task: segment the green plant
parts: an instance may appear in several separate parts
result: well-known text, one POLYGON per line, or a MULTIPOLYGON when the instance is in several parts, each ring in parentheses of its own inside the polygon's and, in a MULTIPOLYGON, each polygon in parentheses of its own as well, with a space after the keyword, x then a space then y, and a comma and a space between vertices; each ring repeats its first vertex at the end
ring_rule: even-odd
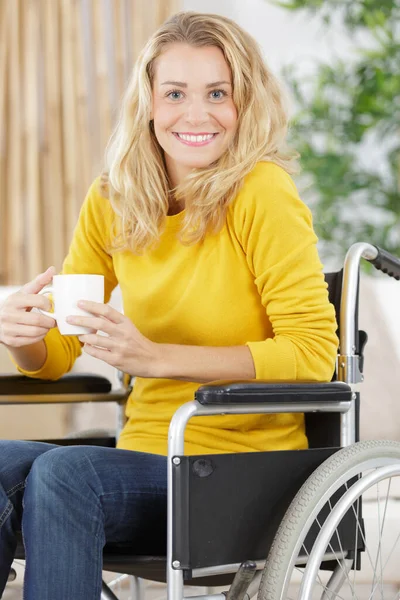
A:
POLYGON ((302 171, 299 182, 303 197, 312 207, 316 229, 321 241, 322 255, 338 255, 342 259, 346 248, 355 241, 366 241, 379 245, 400 257, 400 0, 283 0, 275 3, 291 11, 304 10, 321 16, 326 25, 339 19, 354 42, 355 52, 351 60, 337 60, 329 64, 316 64, 312 77, 300 79, 296 74, 297 64, 286 67, 283 74, 293 93, 298 110, 294 118, 290 134, 292 144, 300 151, 302 171), (372 150, 377 157, 372 164, 362 155, 372 150), (368 41, 367 47, 357 44, 361 32, 368 41))

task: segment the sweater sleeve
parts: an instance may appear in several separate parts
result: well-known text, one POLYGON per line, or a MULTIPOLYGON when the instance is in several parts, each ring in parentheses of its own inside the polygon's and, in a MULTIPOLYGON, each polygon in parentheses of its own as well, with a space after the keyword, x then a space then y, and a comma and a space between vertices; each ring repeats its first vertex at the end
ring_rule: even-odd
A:
MULTIPOLYGON (((109 301, 113 289, 118 283, 114 272, 112 257, 107 251, 111 228, 113 211, 108 200, 100 195, 99 179, 96 179, 90 187, 82 206, 69 250, 62 267, 61 274, 103 274, 105 278, 105 303, 109 301)), ((62 336, 57 328, 50 330, 44 339, 47 349, 47 359, 39 371, 26 371, 16 365, 19 371, 27 376, 35 378, 55 380, 71 370, 76 359, 81 353, 81 344, 77 336, 62 336)))
POLYGON ((249 340, 247 344, 253 357, 257 379, 276 381, 330 381, 333 375, 338 345, 334 307, 329 302, 327 288, 316 246, 317 238, 314 232, 310 210, 299 198, 294 182, 284 170, 274 163, 260 163, 249 176, 234 204, 233 217, 236 231, 273 330, 273 337, 261 340, 249 340))

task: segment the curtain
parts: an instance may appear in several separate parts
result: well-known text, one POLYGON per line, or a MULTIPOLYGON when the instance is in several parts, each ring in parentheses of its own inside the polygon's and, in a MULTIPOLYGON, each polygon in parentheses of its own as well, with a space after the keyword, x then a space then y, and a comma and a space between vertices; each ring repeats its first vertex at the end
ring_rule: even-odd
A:
POLYGON ((0 0, 0 285, 25 283, 52 264, 60 268, 68 247, 84 196, 92 180, 101 172, 105 147, 119 111, 122 95, 136 56, 152 32, 171 14, 181 9, 181 0, 0 0))

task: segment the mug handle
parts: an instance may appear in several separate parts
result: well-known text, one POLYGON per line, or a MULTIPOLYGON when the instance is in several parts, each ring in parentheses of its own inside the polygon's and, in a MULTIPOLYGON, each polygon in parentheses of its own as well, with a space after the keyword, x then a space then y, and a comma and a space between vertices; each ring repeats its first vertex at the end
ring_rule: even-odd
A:
MULTIPOLYGON (((53 292, 53 285, 46 285, 42 290, 37 293, 39 294, 46 295, 54 293, 53 292)), ((39 308, 36 309, 40 312, 40 313, 50 317, 56 320, 57 322, 57 318, 55 313, 51 313, 43 310, 39 308)))

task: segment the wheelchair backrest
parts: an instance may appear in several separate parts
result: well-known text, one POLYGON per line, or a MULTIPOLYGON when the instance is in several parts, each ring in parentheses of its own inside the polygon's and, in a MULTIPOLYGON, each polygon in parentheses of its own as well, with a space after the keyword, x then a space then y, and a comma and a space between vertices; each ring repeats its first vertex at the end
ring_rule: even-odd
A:
MULTIPOLYGON (((310 448, 316 448, 340 446, 340 413, 324 413, 305 413, 306 430, 310 448)), ((343 276, 343 269, 339 270, 341 271, 324 274, 328 287, 329 299, 335 309, 338 326, 337 332, 338 338, 340 335, 340 320, 341 300, 343 276)), ((362 352, 366 341, 366 334, 358 329, 358 286, 357 295, 357 300, 354 327, 355 327, 356 353, 362 356, 362 352)), ((356 406, 356 439, 359 440, 359 395, 357 395, 356 406)), ((337 380, 337 375, 335 371, 331 381, 337 380)), ((362 357, 359 365, 362 370, 362 357)))

